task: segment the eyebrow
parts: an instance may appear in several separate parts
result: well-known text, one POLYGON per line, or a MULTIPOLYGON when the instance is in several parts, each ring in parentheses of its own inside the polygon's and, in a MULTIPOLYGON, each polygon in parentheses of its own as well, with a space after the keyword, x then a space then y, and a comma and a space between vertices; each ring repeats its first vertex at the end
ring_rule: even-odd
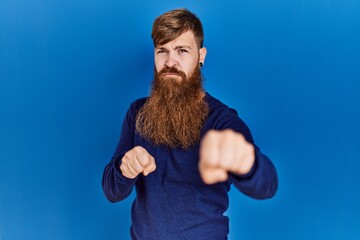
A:
POLYGON ((183 49, 181 48, 186 48, 191 50, 191 47, 189 46, 183 46, 179 45, 181 46, 176 46, 174 50, 183 49))
MULTIPOLYGON (((181 45, 177 46, 173 49, 176 50, 185 48, 190 50, 193 49, 189 46, 185 45, 181 45)), ((157 47, 154 49, 161 50, 167 50, 167 48, 162 46, 161 47, 157 47)))

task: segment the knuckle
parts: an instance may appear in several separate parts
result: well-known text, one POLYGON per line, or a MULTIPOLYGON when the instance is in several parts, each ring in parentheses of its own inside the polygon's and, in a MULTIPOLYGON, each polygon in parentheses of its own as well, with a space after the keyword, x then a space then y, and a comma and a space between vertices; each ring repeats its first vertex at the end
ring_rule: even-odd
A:
POLYGON ((122 159, 123 162, 125 160, 123 159, 129 158, 130 152, 131 151, 129 151, 125 153, 122 159))
POLYGON ((249 152, 254 153, 255 152, 255 148, 253 144, 247 142, 247 147, 249 152))
POLYGON ((137 151, 141 150, 141 147, 140 146, 136 146, 133 148, 136 152, 137 151))
POLYGON ((224 136, 228 137, 233 136, 234 133, 233 130, 229 129, 225 129, 223 132, 224 136))
POLYGON ((245 135, 240 134, 238 135, 237 136, 237 142, 241 145, 245 145, 249 144, 246 140, 244 136, 245 135))
POLYGON ((140 155, 138 159, 139 159, 139 164, 143 167, 148 167, 151 163, 151 162, 148 157, 149 156, 144 155, 140 155))
POLYGON ((133 150, 130 150, 126 152, 123 158, 123 162, 125 159, 125 161, 132 158, 133 156, 133 150))
POLYGON ((123 157, 120 165, 123 166, 128 164, 128 159, 124 157, 124 159, 123 157))
POLYGON ((204 140, 207 140, 211 139, 210 140, 217 136, 218 132, 218 131, 211 129, 213 130, 209 130, 206 134, 204 140))
POLYGON ((201 163, 202 166, 213 166, 217 164, 217 161, 215 157, 211 156, 207 156, 206 158, 202 158, 201 163))
POLYGON ((143 147, 139 146, 136 146, 133 148, 136 153, 140 154, 146 152, 146 151, 143 147))
POLYGON ((219 135, 219 131, 215 130, 210 130, 209 132, 209 136, 213 138, 218 136, 219 135))

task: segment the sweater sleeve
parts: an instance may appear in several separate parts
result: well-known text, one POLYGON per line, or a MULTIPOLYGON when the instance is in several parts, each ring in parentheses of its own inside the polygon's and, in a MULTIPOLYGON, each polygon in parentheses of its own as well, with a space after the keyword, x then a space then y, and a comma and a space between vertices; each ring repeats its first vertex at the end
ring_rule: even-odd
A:
POLYGON ((126 177, 121 173, 120 168, 121 161, 126 152, 130 150, 134 147, 135 116, 135 102, 130 107, 123 122, 120 139, 115 152, 109 163, 106 166, 103 173, 102 183, 102 187, 105 195, 107 199, 111 202, 117 202, 122 200, 129 196, 135 184, 137 178, 133 179, 130 179, 126 177))
POLYGON ((255 144, 250 131, 246 124, 239 118, 235 110, 229 108, 224 115, 221 128, 224 129, 230 128, 237 132, 241 133, 249 143, 253 144, 255 148, 255 162, 252 168, 248 174, 244 175, 229 174, 229 179, 235 186, 238 189, 243 193, 248 196, 257 199, 265 199, 270 198, 274 196, 277 190, 278 184, 278 178, 276 170, 273 164, 269 158, 265 156, 255 144))
POLYGON ((270 159, 260 152, 259 148, 255 145, 255 163, 253 167, 248 174, 244 175, 240 175, 230 174, 230 179, 235 186, 242 192, 246 195, 253 198, 258 199, 265 199, 270 198, 274 196, 277 190, 278 184, 278 179, 276 170, 273 164, 270 159))

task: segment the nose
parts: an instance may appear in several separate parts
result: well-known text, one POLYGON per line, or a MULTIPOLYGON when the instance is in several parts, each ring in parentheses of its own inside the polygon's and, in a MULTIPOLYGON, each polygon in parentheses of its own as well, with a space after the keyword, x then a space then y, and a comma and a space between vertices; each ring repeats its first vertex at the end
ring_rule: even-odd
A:
POLYGON ((167 58, 165 62, 165 65, 168 67, 174 67, 178 65, 178 63, 175 55, 174 54, 174 53, 169 52, 167 56, 167 58))

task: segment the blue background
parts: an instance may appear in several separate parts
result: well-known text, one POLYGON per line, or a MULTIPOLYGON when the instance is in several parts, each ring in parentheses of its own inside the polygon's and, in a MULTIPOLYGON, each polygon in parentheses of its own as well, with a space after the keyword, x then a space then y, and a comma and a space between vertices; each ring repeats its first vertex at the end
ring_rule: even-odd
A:
POLYGON ((102 171, 116 147, 123 118, 130 103, 137 98, 147 95, 153 72, 153 48, 150 33, 154 18, 166 11, 179 7, 187 7, 201 18, 205 31, 205 43, 208 53, 203 71, 207 91, 235 109, 251 129, 257 145, 273 160, 279 173, 280 183, 278 194, 272 200, 260 201, 251 199, 232 189, 230 193, 230 207, 227 213, 231 219, 229 239, 273 239, 282 240, 327 239, 360 239, 360 159, 358 154, 360 145, 360 2, 356 0, 309 0, 295 1, 255 0, 195 1, 53 0, 0 0, 0 240, 27 239, 129 239, 130 209, 133 196, 120 203, 110 204, 103 195, 101 187, 102 171))

